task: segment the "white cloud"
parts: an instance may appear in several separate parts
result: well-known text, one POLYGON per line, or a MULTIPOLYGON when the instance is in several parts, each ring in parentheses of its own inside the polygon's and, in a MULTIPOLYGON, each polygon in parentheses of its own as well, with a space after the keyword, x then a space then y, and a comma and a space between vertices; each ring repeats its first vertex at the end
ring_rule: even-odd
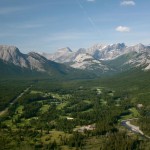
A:
POLYGON ((134 6, 135 4, 136 3, 132 0, 125 0, 121 2, 121 5, 126 6, 134 6))
POLYGON ((121 32, 130 32, 130 28, 125 26, 118 26, 117 28, 116 26, 116 31, 121 32))
POLYGON ((95 0, 87 0, 87 2, 95 2, 95 0))

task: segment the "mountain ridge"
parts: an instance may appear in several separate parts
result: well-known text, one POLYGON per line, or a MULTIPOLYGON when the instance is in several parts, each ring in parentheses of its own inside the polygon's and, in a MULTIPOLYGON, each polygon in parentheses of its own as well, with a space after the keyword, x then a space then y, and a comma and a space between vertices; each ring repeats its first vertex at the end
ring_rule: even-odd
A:
POLYGON ((67 53, 63 51, 63 48, 61 51, 61 56, 57 55, 59 53, 57 52, 53 54, 45 54, 44 56, 49 59, 52 58, 54 58, 52 60, 56 62, 61 63, 67 64, 72 67, 84 70, 84 69, 89 70, 95 70, 98 68, 93 68, 88 66, 93 66, 93 62, 87 61, 87 63, 85 63, 85 60, 87 56, 87 54, 91 56, 95 62, 96 67, 97 61, 101 61, 102 64, 106 66, 105 67, 103 70, 103 72, 107 69, 105 68, 110 68, 109 71, 110 70, 114 70, 114 68, 111 68, 109 66, 105 65, 108 64, 107 61, 109 62, 109 61, 113 62, 113 60, 116 60, 124 55, 124 57, 129 54, 134 53, 133 55, 133 59, 132 57, 129 59, 132 59, 125 62, 123 63, 125 64, 119 64, 123 66, 123 69, 128 63, 129 68, 134 67, 146 67, 142 69, 145 70, 149 70, 150 68, 150 58, 145 55, 144 54, 142 55, 143 57, 142 58, 137 55, 139 54, 146 53, 149 57, 150 51, 150 46, 147 46, 140 43, 132 46, 128 46, 123 43, 119 43, 115 44, 108 45, 104 44, 96 44, 91 47, 86 49, 82 48, 76 51, 72 51, 72 50, 67 53), (85 58, 81 57, 85 54, 85 58), (138 61, 139 58, 141 61, 138 61), (77 64, 78 61, 78 66, 77 64), (144 60, 145 58, 145 62, 144 60), (135 61, 136 59, 136 63, 135 61), (80 65, 79 63, 80 61, 80 65))
POLYGON ((150 71, 150 46, 146 46, 142 44, 138 44, 134 46, 127 46, 123 43, 117 43, 119 44, 105 45, 100 44, 98 45, 94 45, 93 48, 86 49, 82 48, 75 52, 71 50, 71 49, 67 47, 59 50, 55 53, 51 55, 48 60, 49 55, 42 55, 38 53, 34 52, 30 52, 26 54, 21 53, 19 49, 15 46, 0 45, 0 62, 1 68, 3 68, 4 72, 13 72, 15 75, 15 71, 22 74, 27 71, 30 75, 30 72, 36 72, 44 74, 48 74, 50 76, 58 76, 56 75, 62 76, 70 74, 72 76, 84 77, 85 76, 91 76, 91 74, 95 74, 97 76, 108 74, 112 74, 128 70, 135 68, 139 68, 144 71, 150 71))
POLYGON ((79 70, 65 65, 66 64, 62 64, 49 60, 43 56, 35 52, 30 52, 27 54, 25 54, 21 53, 19 49, 15 46, 0 45, 0 66, 1 70, 0 72, 2 77, 9 76, 24 76, 24 75, 31 76, 35 75, 36 78, 37 74, 39 76, 43 76, 57 78, 81 78, 89 78, 93 77, 93 74, 88 72, 79 70))

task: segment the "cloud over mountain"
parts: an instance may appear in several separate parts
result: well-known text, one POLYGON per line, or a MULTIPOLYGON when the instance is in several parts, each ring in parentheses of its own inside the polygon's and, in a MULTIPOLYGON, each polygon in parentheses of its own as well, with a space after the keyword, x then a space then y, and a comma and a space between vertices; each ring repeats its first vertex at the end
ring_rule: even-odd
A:
POLYGON ((116 26, 116 31, 121 32, 130 32, 130 28, 125 26, 118 26, 117 28, 116 26))

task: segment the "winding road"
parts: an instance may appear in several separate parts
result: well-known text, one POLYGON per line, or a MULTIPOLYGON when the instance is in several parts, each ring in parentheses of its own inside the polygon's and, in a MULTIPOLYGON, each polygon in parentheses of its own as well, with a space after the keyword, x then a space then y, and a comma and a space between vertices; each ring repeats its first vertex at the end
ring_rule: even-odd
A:
POLYGON ((18 97, 14 99, 9 105, 9 106, 2 111, 0 111, 0 116, 5 115, 3 114, 7 113, 8 110, 10 106, 11 106, 21 97, 33 86, 31 85, 27 88, 21 93, 17 96, 18 97))

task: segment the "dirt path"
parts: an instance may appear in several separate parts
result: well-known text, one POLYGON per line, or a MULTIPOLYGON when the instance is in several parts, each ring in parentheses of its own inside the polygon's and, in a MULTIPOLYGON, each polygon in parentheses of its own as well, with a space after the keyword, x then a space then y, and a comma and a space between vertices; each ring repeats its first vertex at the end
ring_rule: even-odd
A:
POLYGON ((0 116, 4 115, 8 110, 10 106, 11 106, 21 97, 32 87, 32 85, 26 89, 21 93, 18 95, 18 97, 13 100, 9 105, 9 106, 2 111, 0 111, 0 116))

